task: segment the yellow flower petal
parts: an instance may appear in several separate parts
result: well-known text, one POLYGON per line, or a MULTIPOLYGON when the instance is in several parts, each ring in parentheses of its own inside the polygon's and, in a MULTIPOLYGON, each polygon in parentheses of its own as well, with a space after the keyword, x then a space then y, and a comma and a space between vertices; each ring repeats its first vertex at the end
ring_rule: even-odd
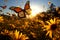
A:
POLYGON ((43 27, 47 29, 45 30, 49 30, 50 29, 50 25, 46 25, 43 27))
POLYGON ((56 18, 54 18, 54 24, 56 22, 56 18))
POLYGON ((47 21, 45 22, 48 23, 50 26, 51 23, 47 21))
POLYGON ((52 39, 52 31, 50 29, 49 34, 49 35, 52 39))
POLYGON ((49 31, 47 31, 46 36, 49 34, 49 31))
POLYGON ((46 33, 46 37, 49 33, 49 37, 53 38, 52 37, 52 31, 50 30, 46 33))
POLYGON ((51 24, 55 23, 54 22, 53 19, 50 20, 51 24))
POLYGON ((19 36, 20 39, 22 35, 22 32, 19 36))
POLYGON ((14 34, 16 39, 18 39, 19 33, 20 32, 16 30, 14 34))

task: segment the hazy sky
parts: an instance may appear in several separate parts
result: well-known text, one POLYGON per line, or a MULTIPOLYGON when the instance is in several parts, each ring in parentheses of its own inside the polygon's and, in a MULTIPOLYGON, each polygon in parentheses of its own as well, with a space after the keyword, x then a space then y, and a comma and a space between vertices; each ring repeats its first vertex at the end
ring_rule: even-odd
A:
MULTIPOLYGON (((0 0, 0 6, 5 5, 7 5, 7 8, 3 11, 5 12, 9 12, 9 10, 10 12, 9 7, 14 6, 21 6, 19 7, 24 8, 24 6, 27 0, 9 0, 6 2, 3 1, 5 0, 0 0)), ((45 7, 45 9, 44 10, 48 8, 48 2, 51 1, 53 3, 55 4, 53 5, 60 6, 60 0, 30 0, 30 5, 33 6, 38 6, 40 8, 38 9, 43 9, 43 4, 45 7)), ((0 10, 2 9, 1 7, 0 10)))

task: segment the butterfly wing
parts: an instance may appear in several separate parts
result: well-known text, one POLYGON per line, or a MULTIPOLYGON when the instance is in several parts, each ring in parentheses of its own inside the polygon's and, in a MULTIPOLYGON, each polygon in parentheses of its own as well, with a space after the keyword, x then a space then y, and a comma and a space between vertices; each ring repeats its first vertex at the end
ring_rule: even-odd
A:
POLYGON ((22 8, 18 7, 15 7, 14 10, 17 14, 18 13, 22 11, 22 8))
POLYGON ((8 9, 13 10, 14 10, 14 8, 16 7, 12 6, 8 9))
POLYGON ((31 1, 27 1, 25 5, 24 9, 28 15, 31 14, 30 2, 31 1))
POLYGON ((15 7, 13 6, 8 9, 15 11, 14 12, 18 13, 22 11, 22 8, 18 7, 15 7))
POLYGON ((6 9, 7 6, 6 5, 4 6, 0 6, 1 8, 6 9))
POLYGON ((27 1, 24 8, 25 10, 30 9, 30 1, 27 1))

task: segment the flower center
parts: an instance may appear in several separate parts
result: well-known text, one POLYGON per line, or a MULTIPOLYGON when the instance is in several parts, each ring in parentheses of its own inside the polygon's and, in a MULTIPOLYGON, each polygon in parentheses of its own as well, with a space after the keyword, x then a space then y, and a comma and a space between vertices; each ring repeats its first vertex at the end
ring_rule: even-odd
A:
POLYGON ((51 26, 51 30, 55 30, 57 28, 57 24, 52 24, 51 26))

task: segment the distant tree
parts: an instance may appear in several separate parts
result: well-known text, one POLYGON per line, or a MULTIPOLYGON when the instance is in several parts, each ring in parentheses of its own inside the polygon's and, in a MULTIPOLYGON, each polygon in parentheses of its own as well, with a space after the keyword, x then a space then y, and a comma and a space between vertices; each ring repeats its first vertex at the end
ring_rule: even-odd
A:
POLYGON ((3 10, 0 10, 0 15, 2 11, 3 10))
POLYGON ((55 7, 57 7, 52 3, 51 3, 50 7, 49 7, 51 11, 55 11, 55 7))

